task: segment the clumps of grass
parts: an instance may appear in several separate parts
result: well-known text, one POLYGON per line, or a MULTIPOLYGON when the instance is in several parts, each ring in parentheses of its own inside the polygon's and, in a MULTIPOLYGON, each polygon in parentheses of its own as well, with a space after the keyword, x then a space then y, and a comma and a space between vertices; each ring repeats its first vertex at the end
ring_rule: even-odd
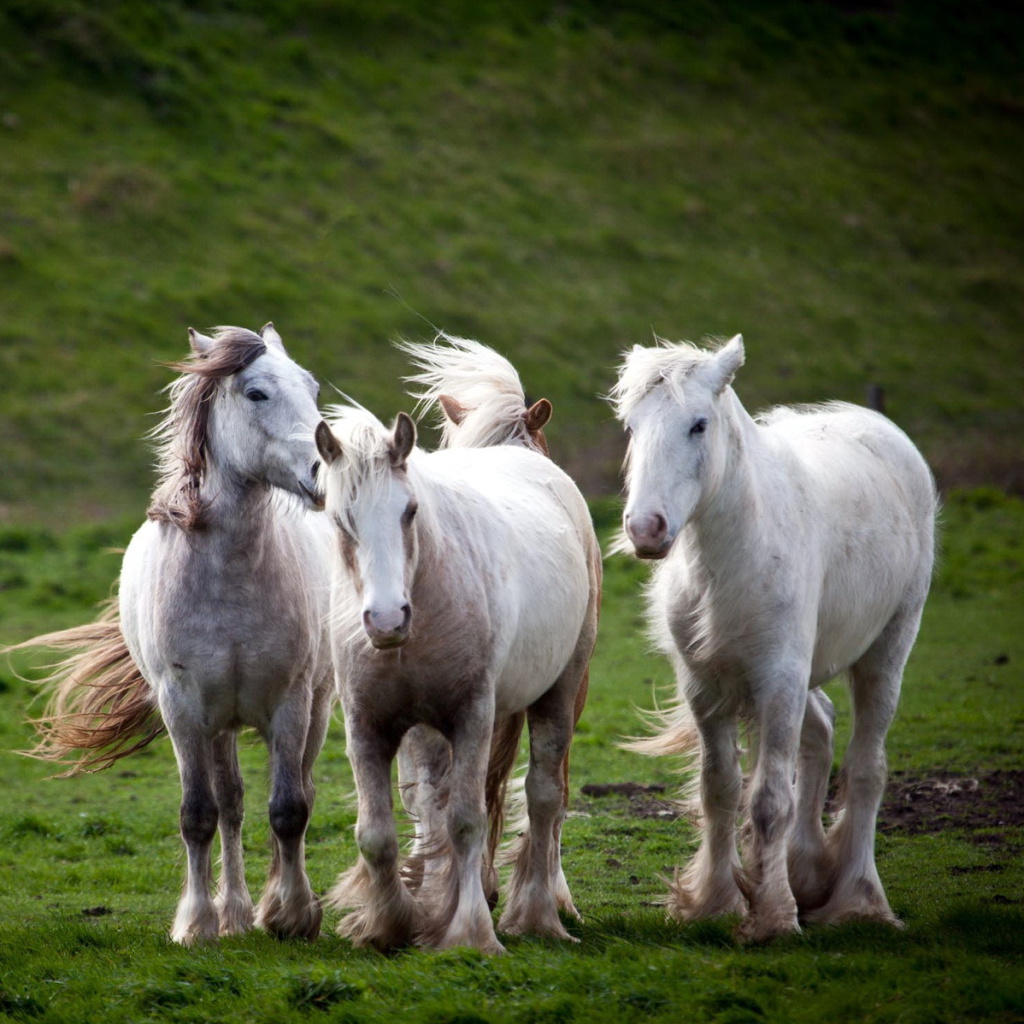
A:
POLYGON ((361 999, 363 995, 363 986, 348 980, 341 971, 324 971, 304 972, 292 977, 289 982, 286 997, 289 1005, 298 1010, 306 1011, 311 1009, 326 1010, 338 1003, 351 1002, 361 999))
POLYGON ((31 813, 13 821, 5 830, 8 837, 12 839, 22 839, 32 836, 47 838, 54 836, 54 831, 49 823, 31 813))
POLYGON ((40 1016, 43 1011, 43 1007, 33 996, 11 993, 4 989, 0 989, 0 1014, 15 1020, 23 1020, 40 1016))

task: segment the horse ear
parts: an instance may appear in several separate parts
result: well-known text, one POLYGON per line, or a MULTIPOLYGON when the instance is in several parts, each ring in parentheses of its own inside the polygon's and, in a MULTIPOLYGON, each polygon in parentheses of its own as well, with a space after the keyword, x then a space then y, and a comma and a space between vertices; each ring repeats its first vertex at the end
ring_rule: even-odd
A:
POLYGON ((335 462, 342 452, 341 446, 325 420, 321 420, 315 431, 315 439, 318 450, 325 464, 329 466, 335 462))
POLYGON ((551 402, 544 397, 529 407, 524 414, 524 421, 527 428, 531 433, 541 430, 550 420, 553 410, 551 402))
POLYGON ((457 426, 461 424, 469 410, 455 399, 450 396, 445 394, 438 395, 438 401, 447 419, 457 426))
POLYGON ((732 381, 736 373, 745 361, 745 353, 742 335, 737 334, 716 352, 708 365, 711 385, 716 394, 720 394, 732 381))
POLYGON ((396 468, 403 467, 416 442, 416 429, 415 424, 411 417, 405 412, 399 412, 395 422, 393 436, 390 447, 389 455, 392 466, 396 468))
POLYGON ((281 337, 275 329, 273 322, 267 322, 260 330, 259 334, 262 339, 269 344, 284 348, 283 341, 281 337))
POLYGON ((200 333, 193 328, 189 326, 188 331, 190 346, 194 354, 198 356, 205 355, 214 347, 215 343, 214 339, 200 333))

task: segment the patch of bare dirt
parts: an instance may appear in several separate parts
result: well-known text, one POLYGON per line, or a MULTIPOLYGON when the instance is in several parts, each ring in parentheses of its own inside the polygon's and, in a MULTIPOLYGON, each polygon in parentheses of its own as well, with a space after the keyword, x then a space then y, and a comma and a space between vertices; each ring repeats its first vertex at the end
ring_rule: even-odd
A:
MULTIPOLYGON (((1024 770, 1002 770, 976 776, 943 773, 923 778, 896 772, 890 777, 878 820, 878 829, 883 832, 905 832, 912 835, 938 834, 954 829, 980 833, 977 840, 982 843, 1001 842, 1000 829, 1024 827, 1024 770)), ((663 784, 619 783, 593 783, 581 787, 581 795, 592 799, 612 796, 627 797, 629 815, 638 818, 672 820, 683 816, 681 805, 663 784)))
POLYGON ((644 784, 628 781, 620 783, 593 783, 582 786, 580 792, 584 797, 597 798, 612 796, 624 796, 628 798, 629 804, 628 813, 634 818, 673 820, 683 815, 678 801, 660 796, 668 791, 664 784, 644 784))
POLYGON ((1024 770, 1002 770, 983 775, 971 776, 945 773, 925 778, 917 778, 904 773, 894 773, 890 779, 878 822, 880 831, 904 831, 914 835, 939 833, 952 829, 988 832, 1005 828, 1024 826, 1024 770))

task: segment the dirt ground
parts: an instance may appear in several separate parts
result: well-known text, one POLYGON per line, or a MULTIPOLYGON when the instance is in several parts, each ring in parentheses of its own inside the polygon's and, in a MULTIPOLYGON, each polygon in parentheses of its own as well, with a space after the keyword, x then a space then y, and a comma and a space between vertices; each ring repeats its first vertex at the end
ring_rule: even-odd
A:
MULTIPOLYGON (((978 843, 1000 842, 1003 829, 1024 826, 1024 770, 1002 770, 979 776, 941 774, 924 778, 913 777, 905 773, 895 773, 890 777, 878 822, 880 832, 903 832, 913 835, 937 834, 953 829, 975 832, 978 843)), ((671 792, 664 786, 626 782, 611 784, 590 784, 582 787, 581 794, 588 802, 609 796, 626 797, 629 802, 629 812, 636 817, 673 819, 683 815, 671 792)))

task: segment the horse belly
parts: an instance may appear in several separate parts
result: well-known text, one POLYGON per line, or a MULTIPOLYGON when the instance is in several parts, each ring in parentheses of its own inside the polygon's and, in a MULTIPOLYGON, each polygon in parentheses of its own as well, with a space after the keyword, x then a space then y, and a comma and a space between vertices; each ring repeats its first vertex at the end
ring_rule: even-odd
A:
POLYGON ((496 682, 496 707, 499 713, 509 713, 529 707, 552 686, 570 661, 580 637, 588 604, 588 593, 586 585, 578 587, 551 588, 546 595, 538 594, 520 610, 519 624, 496 682))

